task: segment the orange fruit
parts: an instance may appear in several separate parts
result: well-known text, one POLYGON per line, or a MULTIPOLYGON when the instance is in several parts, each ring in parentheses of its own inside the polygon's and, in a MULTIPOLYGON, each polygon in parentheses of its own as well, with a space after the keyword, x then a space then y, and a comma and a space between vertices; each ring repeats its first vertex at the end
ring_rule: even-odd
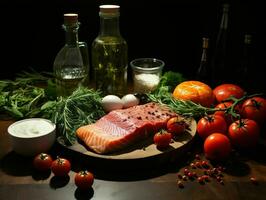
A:
POLYGON ((186 100, 190 100, 194 102, 203 105, 201 106, 210 107, 214 102, 215 98, 212 90, 211 87, 204 83, 199 81, 195 81, 191 80, 192 81, 185 81, 176 86, 175 90, 173 92, 173 97, 176 99, 186 100))

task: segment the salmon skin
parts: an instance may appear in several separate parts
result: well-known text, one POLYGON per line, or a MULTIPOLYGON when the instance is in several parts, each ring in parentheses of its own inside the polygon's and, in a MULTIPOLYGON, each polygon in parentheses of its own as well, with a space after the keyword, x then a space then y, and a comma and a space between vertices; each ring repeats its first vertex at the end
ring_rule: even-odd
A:
POLYGON ((116 110, 110 112, 106 115, 101 118, 95 123, 83 126, 77 129, 76 134, 79 139, 90 149, 95 152, 99 154, 106 154, 125 148, 134 143, 141 140, 145 139, 161 129, 166 127, 166 124, 169 119, 174 116, 178 116, 175 113, 170 111, 168 107, 164 106, 154 103, 146 103, 148 104, 134 106, 126 109, 122 109, 116 110))

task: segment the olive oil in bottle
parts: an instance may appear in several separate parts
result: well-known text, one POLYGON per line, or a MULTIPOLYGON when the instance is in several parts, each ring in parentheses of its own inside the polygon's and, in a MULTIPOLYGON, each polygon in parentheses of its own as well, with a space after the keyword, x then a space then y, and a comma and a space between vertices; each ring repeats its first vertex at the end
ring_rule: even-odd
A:
POLYGON ((92 65, 94 72, 94 78, 96 89, 100 89, 104 94, 114 94, 122 96, 126 93, 127 85, 127 75, 128 59, 127 55, 128 49, 127 43, 124 38, 120 35, 119 24, 119 10, 120 6, 116 5, 101 5, 99 14, 100 18, 100 31, 99 35, 95 39, 92 44, 92 65))
POLYGON ((88 66, 85 65, 82 56, 79 45, 78 36, 79 23, 78 20, 78 15, 74 13, 64 14, 64 23, 63 27, 65 31, 66 37, 66 43, 58 53, 56 56, 54 63, 54 73, 56 81, 56 88, 57 96, 67 96, 71 94, 76 88, 86 80, 88 73, 88 66))

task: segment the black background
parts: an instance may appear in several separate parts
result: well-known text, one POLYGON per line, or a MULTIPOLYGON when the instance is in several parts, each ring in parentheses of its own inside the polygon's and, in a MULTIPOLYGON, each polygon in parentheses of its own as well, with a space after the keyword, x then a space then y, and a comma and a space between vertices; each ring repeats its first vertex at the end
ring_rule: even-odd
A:
MULTIPOLYGON (((98 35, 99 25, 98 7, 102 4, 118 4, 121 6, 120 11, 120 25, 121 33, 128 43, 129 49, 129 61, 138 57, 155 57, 164 60, 166 64, 165 70, 171 70, 183 73, 186 78, 193 78, 200 61, 202 37, 206 36, 210 38, 211 47, 210 52, 213 50, 213 46, 220 23, 221 13, 221 4, 225 1, 211 0, 161 0, 155 1, 145 0, 123 0, 119 1, 81 0, 0 0, 1 34, 1 49, 0 78, 13 78, 15 73, 32 68, 38 71, 52 71, 52 67, 55 56, 65 42, 64 32, 61 26, 63 22, 63 14, 67 12, 75 12, 79 14, 79 21, 82 23, 79 31, 79 37, 80 41, 86 41, 90 47, 93 40, 98 35)), ((242 1, 231 1, 229 28, 230 32, 231 58, 231 67, 228 73, 233 73, 235 67, 239 66, 243 42, 244 34, 249 33, 253 35, 254 51, 255 59, 252 77, 258 90, 265 89, 265 80, 263 70, 265 68, 266 34, 264 30, 266 26, 266 21, 265 14, 266 10, 263 1, 256 0, 242 1)), ((235 73, 235 80, 239 76, 235 73)))

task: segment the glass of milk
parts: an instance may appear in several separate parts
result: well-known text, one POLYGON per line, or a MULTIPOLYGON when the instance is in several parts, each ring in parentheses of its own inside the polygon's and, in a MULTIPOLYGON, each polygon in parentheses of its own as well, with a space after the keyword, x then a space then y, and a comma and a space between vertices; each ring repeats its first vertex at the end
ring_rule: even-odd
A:
POLYGON ((151 92, 156 89, 159 83, 163 68, 165 64, 163 61, 155 58, 138 58, 131 61, 130 64, 133 74, 133 78, 134 92, 139 93, 146 93, 151 92))

